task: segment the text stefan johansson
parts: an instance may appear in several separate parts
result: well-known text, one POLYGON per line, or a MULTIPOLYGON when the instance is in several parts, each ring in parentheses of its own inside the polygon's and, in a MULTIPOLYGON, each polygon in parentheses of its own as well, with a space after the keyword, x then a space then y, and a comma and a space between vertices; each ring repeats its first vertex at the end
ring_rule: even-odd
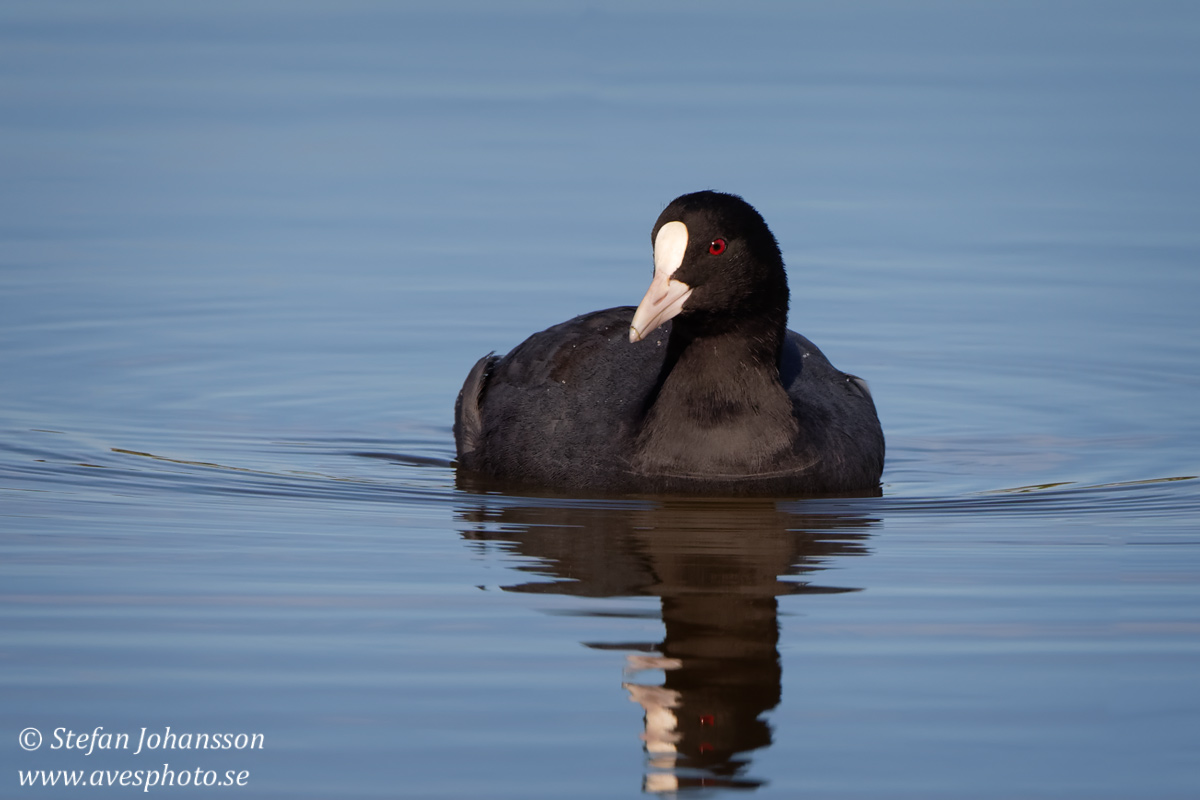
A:
MULTIPOLYGON (((264 746, 264 734, 257 733, 174 733, 168 725, 163 732, 151 732, 145 727, 141 728, 132 754, 137 755, 144 751, 173 750, 262 750, 264 746)), ((104 731, 103 726, 99 726, 89 733, 78 733, 63 727, 54 729, 51 750, 71 750, 86 751, 84 755, 91 755, 94 750, 130 750, 132 739, 129 733, 113 733, 104 731)))

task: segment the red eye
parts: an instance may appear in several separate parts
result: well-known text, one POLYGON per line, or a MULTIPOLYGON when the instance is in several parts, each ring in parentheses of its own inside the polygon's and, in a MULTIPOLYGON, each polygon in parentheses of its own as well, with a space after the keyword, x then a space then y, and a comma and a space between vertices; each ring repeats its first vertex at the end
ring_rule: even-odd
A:
POLYGON ((709 249, 709 253, 713 255, 720 255, 726 250, 726 241, 720 237, 711 242, 709 249))

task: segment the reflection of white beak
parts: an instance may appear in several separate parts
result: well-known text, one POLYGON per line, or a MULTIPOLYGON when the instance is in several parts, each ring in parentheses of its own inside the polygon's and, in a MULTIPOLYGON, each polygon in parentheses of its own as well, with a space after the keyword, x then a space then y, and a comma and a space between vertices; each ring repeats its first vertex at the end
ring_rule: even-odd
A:
POLYGON ((688 232, 685 224, 676 220, 661 226, 655 239, 654 252, 655 274, 649 289, 636 310, 630 326, 630 343, 639 341, 652 331, 681 312, 693 288, 681 281, 673 279, 673 275, 682 263, 688 242, 688 232))
POLYGON ((677 752, 675 745, 683 737, 677 732, 678 720, 672 709, 676 708, 682 703, 679 692, 659 686, 652 686, 624 682, 622 686, 629 692, 631 701, 640 704, 645 712, 645 732, 642 736, 647 752, 651 754, 665 754, 677 752))

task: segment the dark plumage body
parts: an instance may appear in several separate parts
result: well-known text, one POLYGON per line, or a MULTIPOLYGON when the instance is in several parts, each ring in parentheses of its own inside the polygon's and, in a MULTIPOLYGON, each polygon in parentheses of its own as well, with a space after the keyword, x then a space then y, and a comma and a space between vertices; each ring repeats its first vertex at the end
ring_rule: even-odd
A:
POLYGON ((528 486, 592 493, 698 493, 728 495, 876 494, 883 465, 884 440, 871 396, 862 380, 836 370, 811 342, 786 328, 787 284, 777 244, 757 212, 735 196, 706 192, 680 197, 665 210, 654 228, 656 279, 640 308, 615 308, 586 314, 533 335, 504 357, 486 356, 470 371, 456 404, 455 431, 460 471, 528 486))

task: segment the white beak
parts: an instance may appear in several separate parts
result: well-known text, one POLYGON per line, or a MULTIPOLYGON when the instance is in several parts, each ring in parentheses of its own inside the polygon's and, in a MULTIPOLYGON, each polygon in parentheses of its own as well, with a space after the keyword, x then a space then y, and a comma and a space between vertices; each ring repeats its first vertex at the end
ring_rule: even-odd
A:
POLYGON ((656 236, 654 248, 655 274, 649 289, 636 310, 630 326, 630 342, 638 342, 655 329, 681 312, 693 288, 672 277, 682 263, 688 240, 688 231, 683 222, 673 221, 662 226, 656 236))

